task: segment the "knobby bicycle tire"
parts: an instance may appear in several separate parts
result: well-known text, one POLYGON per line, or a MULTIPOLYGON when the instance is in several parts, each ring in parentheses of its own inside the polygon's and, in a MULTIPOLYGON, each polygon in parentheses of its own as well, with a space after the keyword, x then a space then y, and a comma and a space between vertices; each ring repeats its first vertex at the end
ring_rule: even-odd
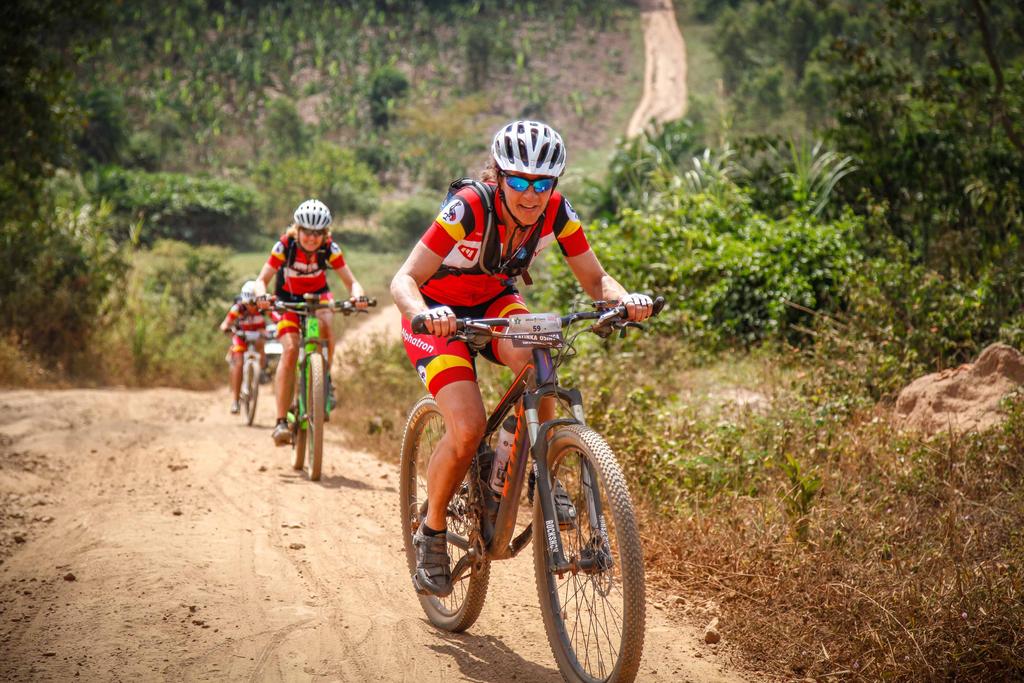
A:
POLYGON ((307 425, 308 455, 307 461, 309 477, 311 481, 318 481, 321 475, 323 452, 323 433, 325 422, 325 408, 326 388, 324 373, 324 357, 318 352, 310 355, 308 359, 309 363, 310 379, 308 387, 307 403, 308 415, 307 425))
POLYGON ((550 647, 563 677, 572 683, 632 682, 637 674, 643 649, 645 614, 644 566, 638 526, 624 477, 612 451, 600 435, 581 424, 558 429, 550 443, 548 460, 553 479, 561 481, 578 511, 575 522, 558 530, 567 559, 589 557, 593 562, 591 571, 567 572, 560 578, 551 570, 541 505, 534 504, 534 566, 541 610, 550 647), (604 523, 596 526, 608 529, 607 537, 593 530, 586 501, 587 477, 582 474, 586 467, 600 498, 604 523))
POLYGON ((246 384, 246 409, 247 425, 252 426, 255 417, 259 388, 259 367, 257 362, 251 360, 246 364, 246 368, 243 374, 243 380, 246 384))
MULTIPOLYGON (((401 525, 408 569, 411 577, 416 567, 416 554, 412 539, 426 509, 426 469, 431 454, 444 432, 443 418, 434 399, 427 395, 418 401, 410 412, 405 428, 401 453, 400 511, 402 515, 401 525)), ((480 615, 487 594, 490 566, 489 559, 480 559, 461 580, 456 582, 450 595, 443 598, 432 596, 418 595, 422 607, 429 620, 438 628, 451 632, 462 632, 469 628, 480 615)), ((463 485, 456 493, 449 505, 447 520, 449 530, 466 537, 479 525, 466 506, 467 486, 463 485)), ((448 548, 453 567, 465 551, 449 543, 448 548)))

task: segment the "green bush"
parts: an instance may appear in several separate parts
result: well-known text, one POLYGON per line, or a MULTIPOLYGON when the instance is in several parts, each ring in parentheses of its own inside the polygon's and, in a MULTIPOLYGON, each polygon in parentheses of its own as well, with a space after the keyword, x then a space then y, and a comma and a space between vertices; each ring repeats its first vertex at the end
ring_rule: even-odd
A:
POLYGON ((265 132, 272 156, 279 159, 295 156, 301 156, 307 152, 310 144, 310 133, 300 117, 293 103, 288 99, 281 97, 270 102, 267 106, 265 126, 265 132))
POLYGON ((223 248, 210 246, 194 246, 181 242, 161 240, 149 250, 137 252, 126 285, 109 309, 102 341, 109 352, 103 366, 107 377, 135 384, 161 384, 203 387, 220 380, 227 340, 216 327, 225 314, 238 284, 232 281, 227 265, 229 252, 223 248))
POLYGON ((412 246, 422 235, 437 215, 439 210, 439 203, 438 198, 419 195, 406 199, 390 202, 381 207, 380 224, 387 230, 390 244, 396 248, 406 248, 412 246))
MULTIPOLYGON (((801 334, 793 325, 806 326, 812 322, 810 310, 837 311, 845 307, 847 281, 861 260, 854 241, 861 222, 850 214, 830 223, 801 212, 777 220, 752 210, 741 192, 727 184, 721 199, 708 193, 694 194, 679 191, 658 199, 666 208, 648 213, 625 209, 619 219, 592 225, 588 231, 590 242, 606 269, 629 289, 663 295, 669 300, 671 312, 664 317, 681 325, 690 334, 706 339, 709 344, 746 344, 781 335, 791 340, 801 334)), ((578 295, 578 286, 562 257, 551 258, 551 275, 554 285, 549 295, 553 303, 568 301, 578 295)))
POLYGON ((147 130, 141 130, 130 136, 123 156, 123 160, 127 166, 148 171, 156 171, 163 159, 163 151, 159 135, 147 130))
POLYGON ((601 182, 588 181, 584 195, 584 204, 593 214, 611 217, 622 208, 629 206, 637 207, 646 205, 652 195, 663 186, 666 178, 681 176, 690 165, 693 157, 703 147, 701 127, 686 119, 682 119, 652 126, 639 135, 622 143, 611 160, 605 180, 601 182))
POLYGON ((318 198, 329 207, 336 221, 343 216, 353 214, 366 215, 374 210, 380 189, 376 177, 367 164, 359 160, 353 150, 326 142, 320 142, 314 146, 309 155, 289 158, 275 163, 264 162, 257 167, 254 180, 264 189, 267 200, 266 212, 274 223, 273 230, 279 231, 283 225, 291 224, 293 211, 302 201, 312 197, 318 198))
POLYGON ((409 90, 409 82, 405 74, 393 65, 387 65, 378 68, 370 76, 369 91, 368 96, 371 121, 376 128, 386 129, 393 122, 397 108, 409 90))
POLYGON ((834 394, 866 394, 875 399, 895 393, 911 379, 924 373, 970 361, 988 344, 999 339, 1019 345, 1022 339, 1019 329, 1024 298, 1024 256, 1013 239, 1006 258, 985 268, 977 279, 969 281, 948 277, 913 261, 907 246, 891 238, 885 254, 864 261, 849 281, 847 307, 838 318, 823 318, 818 321, 818 343, 811 351, 818 365, 828 370, 823 376, 836 386, 834 394))
POLYGON ((106 203, 77 203, 68 195, 67 200, 57 204, 48 197, 46 203, 38 207, 36 220, 27 223, 8 221, 0 222, 0 293, 0 315, 6 322, 6 331, 31 353, 70 372, 76 372, 75 361, 80 359, 79 352, 89 346, 99 326, 98 316, 106 296, 120 284, 126 269, 123 254, 109 236, 111 221, 111 206, 106 203))
POLYGON ((76 143, 79 149, 91 162, 101 164, 113 164, 121 161, 123 151, 128 141, 126 112, 123 97, 119 92, 111 88, 100 87, 86 93, 81 97, 80 106, 84 114, 85 124, 77 136, 76 143))
POLYGON ((112 202, 120 219, 117 233, 120 238, 130 238, 142 244, 152 244, 161 237, 202 244, 244 244, 253 232, 259 196, 251 189, 226 180, 172 173, 151 173, 114 167, 104 167, 94 175, 94 192, 112 202))

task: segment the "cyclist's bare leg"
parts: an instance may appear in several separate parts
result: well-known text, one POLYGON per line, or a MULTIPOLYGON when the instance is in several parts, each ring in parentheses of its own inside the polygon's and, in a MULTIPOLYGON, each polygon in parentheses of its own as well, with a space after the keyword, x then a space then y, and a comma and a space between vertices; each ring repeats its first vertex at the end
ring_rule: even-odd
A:
POLYGON ((278 419, 285 419, 292 400, 294 391, 295 369, 298 353, 298 334, 284 334, 279 339, 282 345, 282 353, 276 370, 275 381, 275 396, 278 419))
POLYGON ((427 472, 428 504, 426 523, 431 529, 440 530, 446 528, 446 512, 448 504, 464 478, 484 432, 486 421, 486 415, 478 384, 473 381, 458 381, 447 385, 440 389, 435 397, 445 422, 445 433, 431 457, 427 472))
POLYGON ((257 341, 252 343, 255 343, 258 349, 260 356, 260 368, 264 371, 267 367, 267 359, 265 351, 265 340, 261 338, 257 341))
POLYGON ((239 400, 242 377, 243 365, 243 354, 240 352, 232 352, 230 362, 230 388, 232 395, 234 401, 239 400))

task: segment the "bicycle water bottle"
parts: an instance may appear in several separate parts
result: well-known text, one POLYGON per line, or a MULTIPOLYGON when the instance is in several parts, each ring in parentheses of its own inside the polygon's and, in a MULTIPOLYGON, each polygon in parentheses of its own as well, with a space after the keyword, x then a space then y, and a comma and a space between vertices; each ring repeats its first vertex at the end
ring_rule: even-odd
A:
POLYGON ((495 452, 492 463, 489 482, 493 491, 500 494, 505 484, 507 464, 513 447, 517 420, 513 414, 508 416, 502 424, 498 434, 495 452))

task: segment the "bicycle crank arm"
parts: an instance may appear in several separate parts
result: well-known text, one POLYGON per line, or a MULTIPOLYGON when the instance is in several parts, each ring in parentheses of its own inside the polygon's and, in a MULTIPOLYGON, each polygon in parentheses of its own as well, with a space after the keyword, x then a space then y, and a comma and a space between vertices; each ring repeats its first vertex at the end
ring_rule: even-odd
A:
POLYGON ((473 567, 477 558, 476 549, 470 548, 465 555, 461 557, 452 569, 452 577, 451 579, 453 583, 457 581, 461 580, 467 576, 473 567))

